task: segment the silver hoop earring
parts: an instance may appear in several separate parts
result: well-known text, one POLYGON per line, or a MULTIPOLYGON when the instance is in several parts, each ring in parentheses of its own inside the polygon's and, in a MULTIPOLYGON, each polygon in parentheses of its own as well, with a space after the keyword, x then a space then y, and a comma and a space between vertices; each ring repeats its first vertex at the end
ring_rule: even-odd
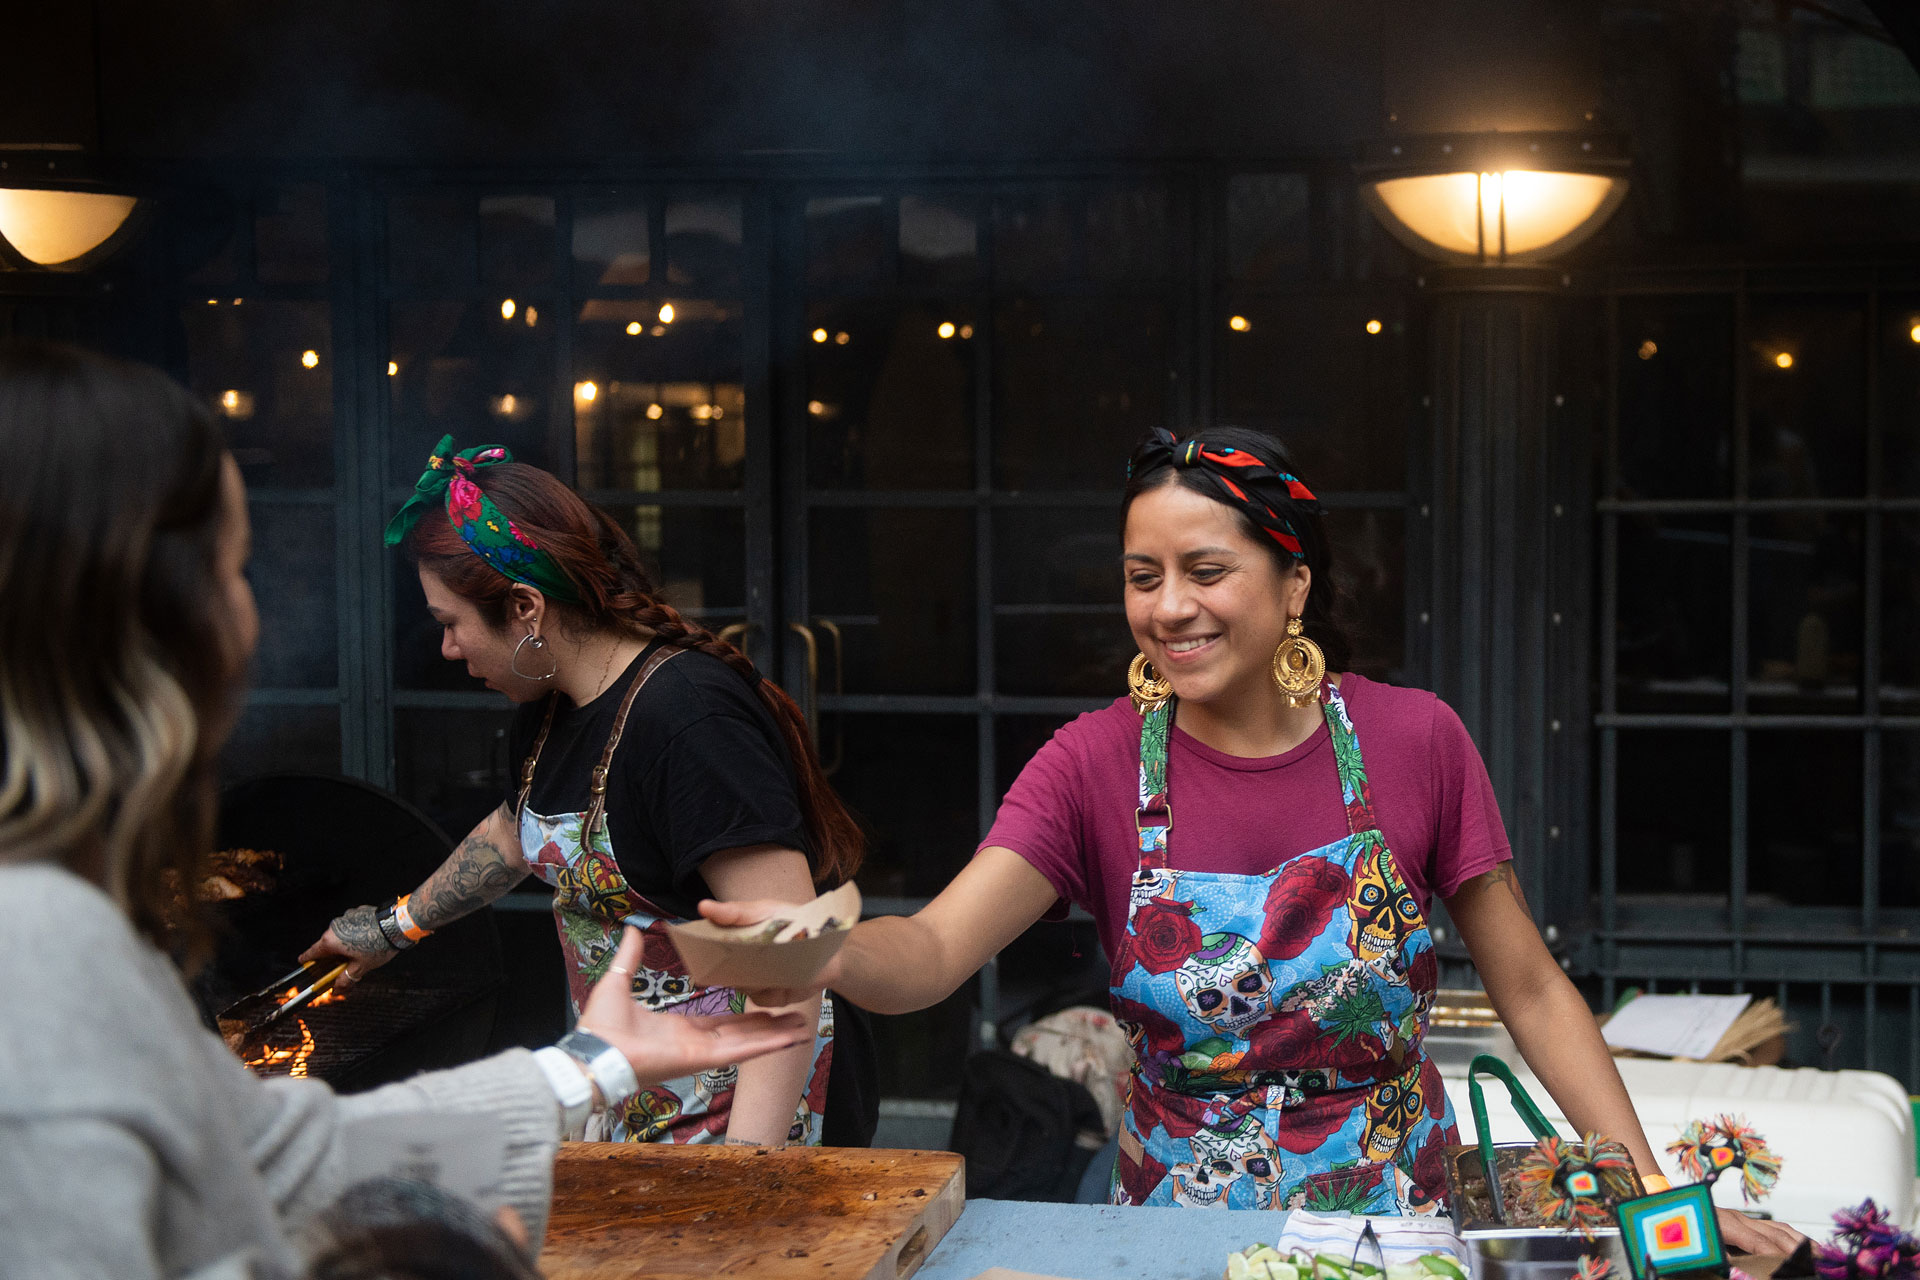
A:
POLYGON ((543 674, 533 674, 522 671, 519 666, 520 651, 530 644, 536 653, 544 652, 547 647, 545 641, 530 630, 516 646, 510 661, 510 667, 513 674, 523 679, 538 681, 551 681, 557 672, 557 659, 549 654, 550 670, 543 674))

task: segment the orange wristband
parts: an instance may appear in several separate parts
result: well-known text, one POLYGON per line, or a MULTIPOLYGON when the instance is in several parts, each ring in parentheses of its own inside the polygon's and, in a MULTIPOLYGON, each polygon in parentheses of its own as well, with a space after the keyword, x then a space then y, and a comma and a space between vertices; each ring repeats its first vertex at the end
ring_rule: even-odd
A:
POLYGON ((418 926, 412 917, 408 904, 411 895, 403 895, 395 902, 394 913, 395 923, 399 925, 403 936, 416 943, 431 935, 431 931, 418 926))
POLYGON ((1663 1175, 1656 1173, 1652 1174, 1641 1175, 1641 1182, 1649 1193, 1665 1192, 1671 1189, 1671 1181, 1663 1175))

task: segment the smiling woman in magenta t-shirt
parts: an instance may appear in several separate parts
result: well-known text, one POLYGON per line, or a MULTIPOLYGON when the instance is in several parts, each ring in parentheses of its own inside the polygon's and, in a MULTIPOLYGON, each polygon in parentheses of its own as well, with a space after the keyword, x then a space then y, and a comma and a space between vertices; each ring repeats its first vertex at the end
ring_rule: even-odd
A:
MULTIPOLYGON (((1111 967, 1111 1004, 1136 1053, 1112 1190, 1115 1204, 1341 1209, 1378 1214, 1433 1214, 1444 1188, 1439 1151, 1459 1138, 1441 1078, 1422 1047, 1438 974, 1426 913, 1435 894, 1444 901, 1499 1013, 1530 1065, 1577 1128, 1619 1137, 1645 1176, 1658 1168, 1590 1011, 1542 943, 1511 869, 1511 854, 1486 770, 1456 714, 1430 693, 1386 686, 1343 671, 1347 656, 1320 507, 1275 440, 1256 432, 1222 427, 1185 442, 1158 430, 1134 452, 1123 502, 1122 586, 1130 629, 1141 651, 1129 674, 1130 696, 1063 726, 1023 769, 971 864, 919 914, 861 922, 821 980, 875 1012, 903 1013, 939 1002, 1034 922, 1077 902, 1094 915, 1111 967)), ((1791 1247, 1791 1230, 1723 1214, 1728 1243, 1751 1249, 1791 1247)), ((762 919, 772 904, 703 904, 708 916, 730 924, 762 919)), ((792 993, 763 993, 761 1003, 788 1003, 792 993)))

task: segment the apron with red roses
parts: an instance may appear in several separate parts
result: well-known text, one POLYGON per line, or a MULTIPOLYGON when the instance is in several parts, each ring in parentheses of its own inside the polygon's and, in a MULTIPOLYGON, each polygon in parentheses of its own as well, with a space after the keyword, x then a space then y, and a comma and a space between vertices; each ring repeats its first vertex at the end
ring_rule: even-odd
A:
MULTIPOLYGON (((662 647, 641 666, 619 710, 593 779, 593 799, 586 813, 536 814, 528 805, 535 768, 552 723, 555 704, 550 701, 543 726, 523 767, 518 808, 521 845, 531 871, 555 890, 554 910, 575 1018, 593 986, 606 972, 627 925, 643 932, 643 952, 632 976, 632 998, 647 1009, 678 1015, 709 1015, 744 1011, 745 997, 729 988, 694 986, 665 928, 684 921, 661 910, 632 889, 619 870, 604 818, 605 776, 634 699, 655 670, 680 651, 662 647)), ((620 1108, 591 1118, 585 1135, 588 1140, 680 1143, 720 1142, 725 1138, 738 1071, 729 1066, 647 1086, 620 1108)), ((834 1031, 831 999, 822 999, 810 1077, 787 1135, 791 1144, 819 1145, 834 1031)))
POLYGON ((1444 1188, 1440 1149, 1459 1140, 1441 1077, 1422 1047, 1437 980, 1437 966, 1424 916, 1397 870, 1375 817, 1357 738, 1338 688, 1327 682, 1323 702, 1351 834, 1345 839, 1291 858, 1268 874, 1244 875, 1175 869, 1166 855, 1175 815, 1168 793, 1167 746, 1174 715, 1171 700, 1143 718, 1137 823, 1141 857, 1131 891, 1126 933, 1113 963, 1111 1004, 1136 1053, 1111 1195, 1113 1204, 1294 1209, 1380 1214, 1435 1214, 1444 1188))

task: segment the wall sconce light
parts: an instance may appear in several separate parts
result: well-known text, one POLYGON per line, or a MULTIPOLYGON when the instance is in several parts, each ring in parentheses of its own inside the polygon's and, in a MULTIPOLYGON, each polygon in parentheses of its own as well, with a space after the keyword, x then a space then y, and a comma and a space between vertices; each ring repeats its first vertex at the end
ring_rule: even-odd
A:
POLYGON ((124 243, 142 203, 135 196, 111 190, 75 172, 79 155, 13 152, 0 159, 0 270, 75 272, 92 269, 124 243))
POLYGON ((1628 161, 1618 140, 1563 133, 1492 133, 1407 137, 1377 144, 1359 167, 1364 198, 1393 236, 1425 258, 1442 262, 1477 265, 1537 264, 1568 252, 1598 231, 1626 197, 1628 161))

